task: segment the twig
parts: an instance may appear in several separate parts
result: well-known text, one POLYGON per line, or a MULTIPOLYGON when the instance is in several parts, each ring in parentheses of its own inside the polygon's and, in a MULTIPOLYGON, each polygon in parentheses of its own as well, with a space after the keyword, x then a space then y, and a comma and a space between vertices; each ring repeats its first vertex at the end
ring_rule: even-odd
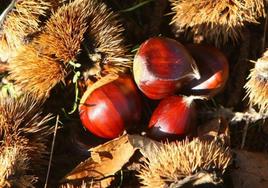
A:
POLYGON ((260 120, 264 120, 268 118, 268 114, 263 114, 256 112, 253 108, 249 108, 249 110, 245 112, 236 112, 235 111, 234 116, 231 121, 233 123, 235 123, 243 121, 248 121, 250 123, 254 123, 260 120))
POLYGON ((249 125, 249 121, 247 120, 243 129, 242 140, 241 145, 241 149, 243 149, 245 145, 247 134, 249 125))
POLYGON ((236 124, 242 121, 245 121, 249 123, 250 124, 254 123, 260 120, 264 120, 268 118, 268 114, 263 114, 256 112, 253 108, 249 108, 246 112, 233 112, 230 108, 226 108, 222 107, 218 109, 213 111, 199 112, 205 117, 211 118, 222 117, 224 118, 232 124, 236 124))
POLYGON ((46 179, 45 183, 44 188, 47 188, 49 175, 50 173, 51 166, 52 160, 54 149, 56 137, 58 127, 59 121, 59 115, 57 115, 55 128, 52 142, 50 157, 49 162, 48 168, 47 172, 46 179))

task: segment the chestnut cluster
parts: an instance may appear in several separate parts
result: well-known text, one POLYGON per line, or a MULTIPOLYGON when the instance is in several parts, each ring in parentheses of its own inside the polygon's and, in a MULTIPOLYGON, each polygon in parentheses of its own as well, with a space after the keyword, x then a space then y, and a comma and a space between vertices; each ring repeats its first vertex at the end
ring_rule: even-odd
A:
POLYGON ((152 100, 160 100, 150 119, 148 127, 148 135, 156 139, 164 139, 168 138, 180 139, 186 136, 194 136, 196 129, 196 110, 194 100, 197 97, 203 97, 210 98, 214 96, 223 89, 228 77, 228 62, 225 56, 217 48, 200 45, 188 45, 184 46, 175 40, 162 37, 155 37, 149 39, 142 44, 134 58, 133 67, 133 74, 136 86, 131 76, 121 76, 117 79, 109 83, 98 88, 87 96, 85 102, 80 107, 80 118, 84 126, 91 132, 99 137, 112 139, 120 135, 125 129, 134 124, 138 124, 141 118, 141 114, 142 104, 138 89, 148 98, 152 100))

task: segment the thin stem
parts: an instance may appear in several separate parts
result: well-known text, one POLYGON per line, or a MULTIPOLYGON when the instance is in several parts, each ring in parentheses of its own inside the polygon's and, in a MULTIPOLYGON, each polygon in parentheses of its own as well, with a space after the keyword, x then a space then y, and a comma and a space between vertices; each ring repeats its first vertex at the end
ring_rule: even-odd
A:
POLYGON ((76 81, 75 84, 75 102, 73 103, 73 107, 71 111, 69 112, 68 113, 68 114, 72 114, 76 111, 78 104, 79 97, 78 99, 79 92, 78 85, 78 81, 76 81))
POLYGON ((147 0, 145 1, 144 1, 140 3, 138 3, 138 4, 126 9, 118 11, 121 12, 130 12, 135 10, 153 1, 154 0, 147 0))
POLYGON ((46 179, 45 183, 44 188, 47 188, 48 184, 48 182, 51 166, 52 160, 54 149, 56 137, 58 127, 59 121, 59 115, 57 115, 55 128, 54 131, 53 139, 52 143, 50 156, 48 168, 47 172, 46 179))
POLYGON ((247 134, 249 126, 249 121, 247 120, 245 125, 243 129, 242 141, 241 145, 241 149, 243 149, 245 145, 247 134))

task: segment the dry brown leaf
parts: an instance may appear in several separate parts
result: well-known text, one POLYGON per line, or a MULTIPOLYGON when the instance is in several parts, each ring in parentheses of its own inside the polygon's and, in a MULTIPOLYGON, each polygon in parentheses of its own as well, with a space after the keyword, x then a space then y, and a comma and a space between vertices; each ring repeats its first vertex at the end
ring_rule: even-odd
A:
POLYGON ((86 160, 78 165, 73 171, 66 175, 62 182, 64 183, 61 187, 73 187, 85 185, 90 185, 90 187, 108 187, 114 179, 113 175, 121 169, 129 160, 133 155, 138 148, 145 157, 154 149, 162 143, 157 142, 145 137, 137 135, 124 135, 120 137, 105 143, 99 146, 90 149, 91 157, 86 160))
POLYGON ((126 164, 134 153, 136 149, 132 146, 128 140, 128 135, 124 135, 120 137, 90 150, 92 155, 92 157, 81 163, 71 172, 67 174, 63 181, 66 182, 74 180, 77 181, 80 179, 81 181, 86 179, 90 182, 91 181, 96 182, 100 182, 102 187, 106 187, 110 184, 112 180, 110 176, 114 175, 118 171, 126 164), (107 181, 107 177, 109 178, 107 181))
POLYGON ((234 188, 250 188, 248 187, 261 188, 268 187, 268 154, 248 152, 243 150, 238 150, 234 151, 236 155, 236 164, 237 168, 232 171, 231 174, 234 186, 234 188))
POLYGON ((202 140, 206 140, 210 141, 216 138, 223 142, 224 144, 229 145, 230 145, 230 134, 228 122, 223 118, 216 118, 214 119, 209 121, 202 125, 198 127, 198 137, 202 140))
POLYGON ((128 139, 131 144, 134 148, 139 149, 139 150, 144 157, 146 157, 149 155, 147 154, 153 151, 156 147, 161 145, 161 143, 153 140, 149 138, 137 135, 128 135, 128 139))

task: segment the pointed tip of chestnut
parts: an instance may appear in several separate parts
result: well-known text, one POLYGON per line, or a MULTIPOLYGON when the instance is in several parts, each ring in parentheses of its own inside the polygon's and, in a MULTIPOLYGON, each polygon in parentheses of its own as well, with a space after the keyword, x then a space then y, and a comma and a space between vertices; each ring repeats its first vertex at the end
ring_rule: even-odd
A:
POLYGON ((96 89, 86 97, 84 104, 80 105, 79 112, 82 123, 90 132, 98 136, 103 138, 112 139, 118 137, 126 129, 131 125, 133 125, 139 121, 141 117, 141 103, 139 95, 135 84, 129 76, 121 76, 115 80, 96 89))
POLYGON ((192 76, 193 74, 193 79, 199 80, 201 77, 199 70, 196 64, 197 63, 193 64, 193 72, 192 76))
POLYGON ((175 40, 167 38, 161 37, 153 37, 144 42, 140 47, 134 59, 133 68, 134 78, 136 83, 142 92, 148 97, 152 99, 161 99, 165 97, 170 96, 180 89, 186 80, 191 80, 199 77, 198 73, 198 69, 193 59, 184 46, 175 40))
POLYGON ((186 45, 186 47, 194 59, 199 69, 200 75, 200 79, 194 79, 189 82, 182 90, 187 94, 205 96, 209 97, 213 97, 223 89, 228 78, 229 72, 229 64, 227 59, 223 53, 218 49, 214 47, 194 44, 186 45))
POLYGON ((165 139, 172 140, 176 139, 180 140, 188 136, 193 136, 196 131, 195 121, 196 115, 195 105, 193 99, 195 98, 191 98, 184 96, 172 96, 166 98, 161 101, 153 113, 150 120, 148 133, 149 137, 153 138, 157 140, 161 140, 165 139))

